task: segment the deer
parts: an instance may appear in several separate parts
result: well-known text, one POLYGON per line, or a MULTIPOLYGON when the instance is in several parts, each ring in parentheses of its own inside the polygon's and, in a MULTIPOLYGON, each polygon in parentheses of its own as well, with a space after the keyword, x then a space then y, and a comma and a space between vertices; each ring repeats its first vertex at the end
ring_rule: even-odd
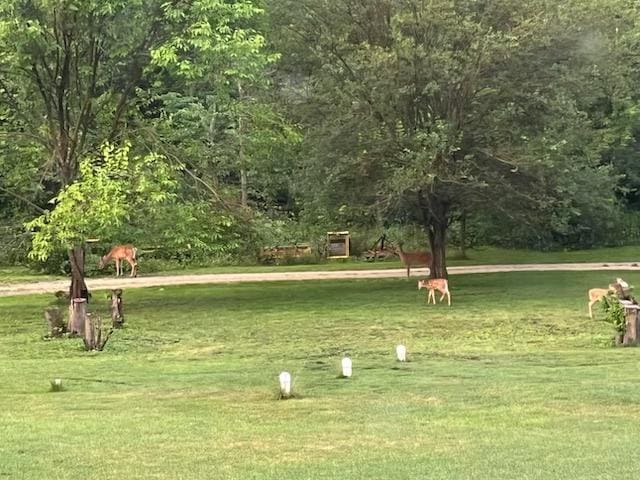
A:
POLYGON ((589 315, 592 320, 593 316, 592 308, 594 304, 600 301, 610 293, 616 292, 615 285, 609 285, 609 288, 605 289, 601 288, 594 288, 589 290, 588 293, 589 301, 588 305, 589 315))
POLYGON ((402 250, 402 245, 403 244, 399 243, 397 248, 392 249, 400 258, 402 262, 406 267, 407 271, 407 278, 411 277, 410 276, 410 267, 427 267, 431 269, 433 258, 432 254, 429 252, 406 252, 402 250))
POLYGON ((116 245, 105 256, 101 257, 98 268, 103 269, 112 259, 115 263, 116 269, 116 276, 123 276, 122 260, 126 260, 131 266, 131 277, 137 276, 137 262, 136 260, 137 248, 132 245, 116 245))
POLYGON ((451 301, 450 292, 448 286, 448 280, 441 278, 437 278, 433 279, 423 280, 418 281, 418 290, 424 288, 428 290, 427 300, 427 304, 429 304, 432 297, 434 305, 436 304, 435 293, 436 290, 443 294, 440 299, 441 303, 446 295, 448 299, 448 305, 451 306, 451 301))

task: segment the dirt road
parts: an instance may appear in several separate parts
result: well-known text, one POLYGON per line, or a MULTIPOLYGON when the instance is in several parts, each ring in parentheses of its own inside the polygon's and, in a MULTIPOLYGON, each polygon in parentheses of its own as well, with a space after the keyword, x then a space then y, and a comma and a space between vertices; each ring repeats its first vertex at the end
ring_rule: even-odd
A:
MULTIPOLYGON (((206 284, 246 282, 338 279, 393 278, 406 277, 406 269, 385 269, 383 270, 359 270, 291 272, 245 273, 160 276, 87 279, 88 289, 131 288, 192 284, 206 284)), ((640 270, 639 264, 614 262, 610 263, 575 263, 541 264, 486 265, 478 266, 448 267, 450 275, 464 274, 521 271, 577 271, 600 270, 640 270)), ((57 281, 48 281, 0 285, 0 296, 12 296, 43 293, 50 293, 68 288, 69 280, 59 280, 57 281)), ((428 269, 412 269, 412 277, 423 277, 428 273, 428 269)))

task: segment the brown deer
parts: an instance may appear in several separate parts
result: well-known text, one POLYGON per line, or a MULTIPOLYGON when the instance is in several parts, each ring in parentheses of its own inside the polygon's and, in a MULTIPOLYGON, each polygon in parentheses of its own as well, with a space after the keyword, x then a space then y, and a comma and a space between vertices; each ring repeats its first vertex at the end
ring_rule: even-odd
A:
POLYGON ((418 281, 418 290, 424 288, 428 290, 427 301, 428 305, 430 303, 430 299, 433 298, 434 305, 436 304, 435 293, 436 290, 443 294, 440 299, 441 303, 445 296, 446 295, 448 299, 448 305, 451 306, 451 301, 450 292, 448 286, 448 282, 446 279, 439 278, 435 279, 422 280, 418 281))
POLYGON ((433 258, 432 254, 429 252, 406 252, 402 250, 402 245, 403 244, 399 243, 397 248, 393 250, 400 258, 402 262, 406 267, 407 271, 407 277, 410 278, 410 267, 427 267, 431 269, 433 258))
POLYGON ((112 259, 115 263, 116 269, 116 276, 123 276, 122 260, 126 260, 131 266, 131 277, 137 276, 137 262, 136 260, 137 248, 132 245, 116 245, 108 253, 108 254, 102 257, 99 263, 99 268, 103 269, 112 259))
POLYGON ((592 306, 596 303, 600 301, 606 296, 610 293, 616 293, 616 284, 610 284, 608 289, 598 288, 593 288, 588 291, 589 302, 588 305, 589 315, 593 320, 592 306))

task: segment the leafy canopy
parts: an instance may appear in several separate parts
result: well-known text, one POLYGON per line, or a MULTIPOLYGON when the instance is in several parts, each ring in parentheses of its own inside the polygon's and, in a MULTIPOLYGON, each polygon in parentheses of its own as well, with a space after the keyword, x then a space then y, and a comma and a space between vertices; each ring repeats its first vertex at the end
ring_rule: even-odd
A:
POLYGON ((30 256, 35 259, 45 260, 58 248, 70 249, 81 245, 88 239, 94 237, 110 237, 129 223, 144 222, 145 213, 169 203, 176 198, 177 182, 175 168, 169 165, 162 156, 153 153, 143 156, 131 156, 131 144, 127 143, 119 148, 107 143, 102 147, 99 159, 87 158, 81 160, 78 179, 73 183, 64 187, 52 201, 53 208, 26 225, 34 231, 30 256))

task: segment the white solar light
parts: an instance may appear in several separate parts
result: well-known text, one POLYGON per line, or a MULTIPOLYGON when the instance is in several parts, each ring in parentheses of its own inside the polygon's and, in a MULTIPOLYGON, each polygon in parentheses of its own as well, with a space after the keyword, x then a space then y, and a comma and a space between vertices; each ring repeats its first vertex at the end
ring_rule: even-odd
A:
POLYGON ((342 360, 342 376, 345 377, 351 377, 352 373, 352 362, 350 358, 345 356, 342 360))
POLYGON ((397 345, 396 347, 396 351, 397 359, 401 362, 405 362, 406 360, 406 346, 402 345, 397 345))
POLYGON ((284 371, 280 373, 279 378, 281 397, 290 397, 292 388, 291 390, 292 385, 291 374, 284 371))

